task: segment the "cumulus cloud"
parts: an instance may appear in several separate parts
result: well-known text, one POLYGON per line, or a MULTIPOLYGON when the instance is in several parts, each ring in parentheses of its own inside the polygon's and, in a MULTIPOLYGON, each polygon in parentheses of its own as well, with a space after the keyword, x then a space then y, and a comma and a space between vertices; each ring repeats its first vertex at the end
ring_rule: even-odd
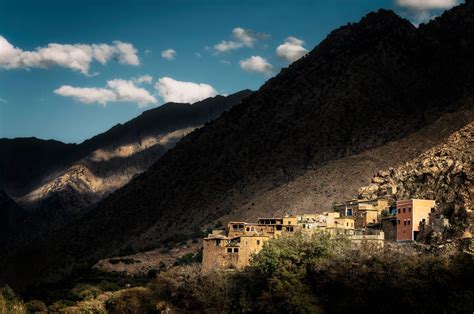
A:
POLYGON ((153 77, 149 75, 143 75, 133 79, 133 83, 134 82, 138 84, 144 83, 149 84, 151 84, 153 80, 153 77))
POLYGON ((211 97, 216 96, 217 92, 211 85, 200 83, 188 82, 175 80, 168 77, 164 77, 159 79, 155 86, 157 90, 159 95, 163 98, 165 102, 192 103, 211 97))
POLYGON ((161 57, 165 59, 170 61, 175 59, 176 53, 177 52, 173 49, 168 49, 161 52, 161 57))
POLYGON ((241 68, 249 72, 256 72, 261 73, 270 74, 273 68, 273 67, 266 59, 259 56, 251 56, 251 57, 245 60, 241 60, 240 63, 241 68))
POLYGON ((82 103, 88 104, 97 103, 105 105, 109 102, 113 102, 116 101, 116 96, 112 90, 101 88, 87 88, 73 87, 68 85, 64 85, 54 91, 55 93, 62 96, 71 97, 82 103))
POLYGON ((283 59, 289 63, 291 63, 297 60, 306 54, 309 51, 303 47, 304 41, 291 36, 286 39, 284 43, 280 45, 276 49, 276 55, 283 59))
POLYGON ((244 47, 252 48, 257 41, 265 39, 269 37, 269 34, 259 33, 253 32, 252 30, 246 29, 239 27, 233 28, 232 34, 233 40, 224 40, 213 46, 217 53, 226 52, 244 47))
POLYGON ((136 86, 133 81, 118 79, 107 81, 107 88, 92 88, 74 87, 67 85, 62 86, 53 92, 62 96, 71 97, 82 103, 89 104, 98 103, 104 105, 111 102, 130 102, 137 103, 141 107, 158 102, 156 98, 150 94, 147 90, 136 86))
POLYGON ((458 0, 396 0, 397 5, 404 7, 407 7, 412 9, 421 10, 444 9, 448 9, 456 5, 461 1, 458 0))
POLYGON ((406 9, 407 11, 405 13, 414 25, 417 25, 421 23, 426 22, 434 18, 439 14, 439 10, 449 9, 454 6, 460 3, 462 0, 395 0, 395 2, 398 6, 406 9))
POLYGON ((6 38, 0 35, 0 69, 35 68, 48 68, 52 66, 59 66, 88 75, 90 65, 94 60, 104 65, 110 60, 115 59, 123 64, 134 65, 139 65, 140 63, 137 55, 137 51, 132 44, 115 41, 113 45, 103 44, 94 44, 90 45, 84 44, 62 44, 52 43, 45 47, 40 47, 33 51, 25 51, 19 48, 14 47, 6 38))

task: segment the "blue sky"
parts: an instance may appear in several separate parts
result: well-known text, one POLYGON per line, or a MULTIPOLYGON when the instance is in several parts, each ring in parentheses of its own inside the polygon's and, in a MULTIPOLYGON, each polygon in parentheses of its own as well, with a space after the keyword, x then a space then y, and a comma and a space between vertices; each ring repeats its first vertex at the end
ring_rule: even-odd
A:
POLYGON ((26 137, 33 136, 44 139, 55 139, 67 142, 80 142, 117 124, 125 122, 147 110, 169 101, 194 101, 217 94, 228 94, 247 88, 256 90, 269 78, 324 39, 330 31, 349 22, 355 22, 368 12, 383 8, 392 9, 416 23, 426 20, 456 4, 457 0, 354 0, 268 1, 264 0, 242 1, 232 0, 210 1, 59 1, 44 0, 40 1, 0 0, 0 137, 26 137))

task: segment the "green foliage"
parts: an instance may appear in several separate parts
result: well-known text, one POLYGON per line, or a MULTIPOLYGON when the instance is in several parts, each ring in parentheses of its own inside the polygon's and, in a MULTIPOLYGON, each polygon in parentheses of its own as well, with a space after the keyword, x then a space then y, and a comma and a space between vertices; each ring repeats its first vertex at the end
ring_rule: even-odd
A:
POLYGON ((89 284, 77 284, 71 291, 72 295, 79 300, 89 300, 93 299, 103 292, 100 288, 89 284))
POLYGON ((0 287, 0 314, 7 313, 26 313, 26 308, 23 302, 9 286, 0 287))
POLYGON ((107 312, 113 314, 115 313, 120 314, 124 313, 137 314, 148 313, 153 311, 152 302, 151 304, 150 294, 148 290, 142 287, 129 289, 122 291, 116 296, 112 298, 106 302, 106 308, 107 312))
POLYGON ((36 313, 47 312, 48 309, 44 302, 39 300, 33 300, 29 301, 25 304, 26 308, 29 313, 36 313))
POLYGON ((158 305, 162 308, 163 304, 172 305, 178 313, 185 311, 190 312, 223 313, 229 312, 230 307, 232 303, 232 289, 236 287, 233 283, 233 276, 227 273, 220 271, 214 271, 206 273, 201 272, 200 267, 195 265, 174 267, 167 271, 159 274, 157 278, 148 287, 151 292, 153 303, 158 305))

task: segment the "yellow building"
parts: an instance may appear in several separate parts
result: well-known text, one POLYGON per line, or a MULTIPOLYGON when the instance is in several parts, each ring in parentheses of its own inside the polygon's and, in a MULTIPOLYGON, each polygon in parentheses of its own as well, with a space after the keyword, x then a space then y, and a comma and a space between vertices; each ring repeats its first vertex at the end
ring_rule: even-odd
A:
POLYGON ((340 216, 353 217, 354 219, 354 225, 355 229, 359 229, 366 228, 370 224, 378 222, 380 217, 383 210, 389 210, 389 204, 388 200, 384 199, 366 200, 357 200, 351 200, 338 205, 336 205, 336 210, 342 215, 340 216))

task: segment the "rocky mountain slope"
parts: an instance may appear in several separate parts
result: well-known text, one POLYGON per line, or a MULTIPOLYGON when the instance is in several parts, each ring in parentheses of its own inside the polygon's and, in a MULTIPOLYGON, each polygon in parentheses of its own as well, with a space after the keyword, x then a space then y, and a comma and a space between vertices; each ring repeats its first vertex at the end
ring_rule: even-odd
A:
POLYGON ((446 142, 427 151, 416 158, 397 168, 379 171, 372 179, 371 184, 360 189, 358 197, 371 199, 383 196, 391 196, 397 199, 411 198, 433 199, 441 203, 453 204, 456 209, 464 209, 468 211, 473 210, 474 190, 474 121, 449 137, 446 142))
MULTIPOLYGON (((174 235, 183 234, 230 214, 246 217, 245 211, 235 212, 267 191, 276 190, 324 167, 338 167, 331 173, 337 175, 337 168, 351 168, 353 159, 362 156, 374 172, 382 167, 376 157, 371 165, 369 151, 388 145, 399 147, 411 143, 415 152, 423 152, 415 142, 410 142, 409 137, 436 123, 448 115, 473 111, 474 85, 474 5, 470 3, 456 7, 430 23, 417 28, 388 10, 369 14, 358 23, 345 26, 333 32, 310 53, 270 80, 256 92, 216 120, 186 136, 145 172, 100 202, 95 209, 76 222, 50 235, 47 239, 25 246, 2 260, 1 282, 14 277, 18 285, 38 279, 54 280, 80 267, 90 266, 99 259, 126 251, 137 251, 162 243, 174 235), (34 266, 29 262, 35 256, 34 266)), ((344 186, 346 181, 360 181, 356 172, 353 177, 337 181, 344 186)), ((320 191, 326 188, 315 183, 315 189, 320 191)), ((361 176, 367 176, 370 170, 364 170, 361 176)), ((401 153, 412 151, 407 146, 401 153)), ((280 211, 287 205, 282 201, 280 211)), ((408 160, 401 156, 399 162, 408 160)), ((436 134, 432 142, 439 140, 436 134)))

